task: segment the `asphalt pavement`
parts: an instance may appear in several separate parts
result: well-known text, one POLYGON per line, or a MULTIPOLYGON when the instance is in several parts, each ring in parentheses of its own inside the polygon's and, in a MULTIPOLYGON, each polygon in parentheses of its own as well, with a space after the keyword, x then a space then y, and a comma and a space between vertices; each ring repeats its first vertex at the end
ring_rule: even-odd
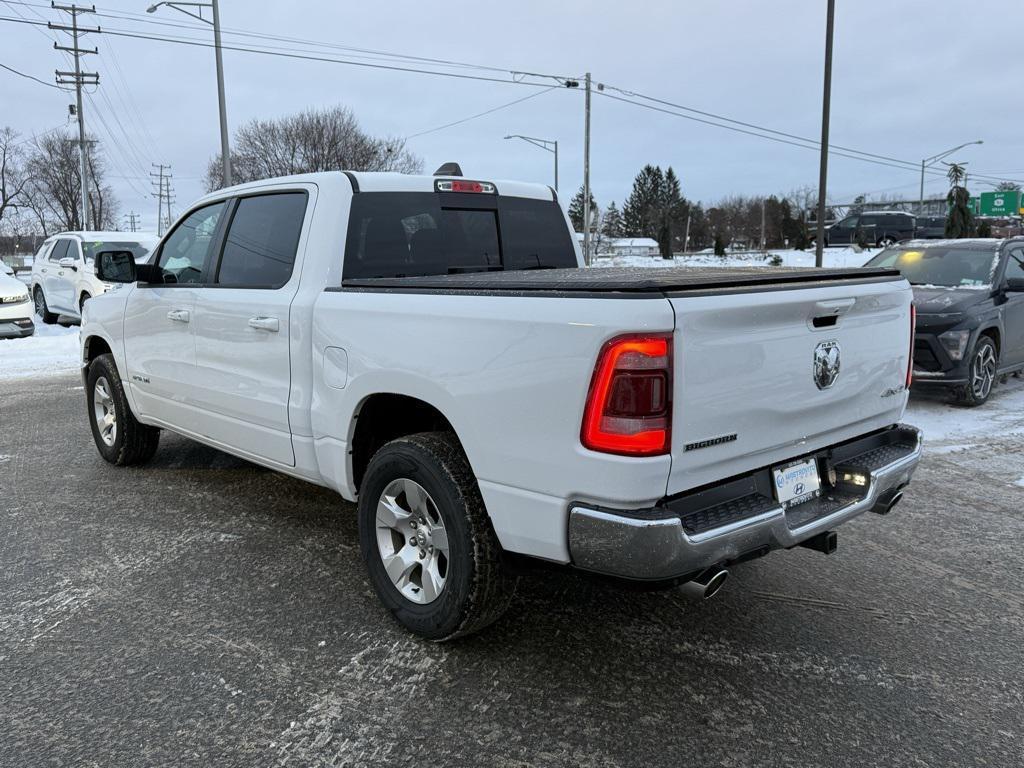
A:
POLYGON ((6 381, 0 402, 0 766, 594 766, 1020 766, 1024 759, 1024 488, 1013 482, 1024 474, 1020 436, 973 440, 969 451, 928 452, 902 504, 890 516, 865 515, 840 529, 838 553, 828 556, 800 548, 739 566, 718 597, 697 605, 676 592, 627 592, 568 573, 543 571, 525 580, 508 615, 484 634, 441 646, 418 640, 396 626, 372 594, 358 552, 354 508, 333 494, 166 433, 154 462, 141 469, 117 469, 102 462, 92 445, 79 378, 6 381))

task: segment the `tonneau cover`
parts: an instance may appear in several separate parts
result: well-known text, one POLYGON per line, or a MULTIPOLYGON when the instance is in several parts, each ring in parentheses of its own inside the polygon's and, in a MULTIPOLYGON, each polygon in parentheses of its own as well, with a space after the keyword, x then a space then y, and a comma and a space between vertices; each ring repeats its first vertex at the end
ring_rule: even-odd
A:
POLYGON ((598 293, 661 294, 681 292, 752 288, 763 286, 794 287, 809 283, 830 283, 840 281, 871 282, 902 279, 898 270, 877 268, 854 268, 832 269, 764 267, 723 268, 681 267, 663 268, 625 267, 621 268, 575 268, 544 270, 521 270, 463 273, 447 275, 349 279, 343 280, 343 288, 357 289, 437 292, 517 292, 598 293))

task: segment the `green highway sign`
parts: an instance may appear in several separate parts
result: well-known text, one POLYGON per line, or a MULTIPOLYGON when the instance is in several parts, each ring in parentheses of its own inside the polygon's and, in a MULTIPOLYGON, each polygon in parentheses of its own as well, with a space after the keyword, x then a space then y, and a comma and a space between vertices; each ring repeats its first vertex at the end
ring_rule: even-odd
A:
POLYGON ((1021 191, 998 191, 994 192, 981 192, 979 212, 981 216, 1014 216, 1019 215, 1021 207, 1021 191))

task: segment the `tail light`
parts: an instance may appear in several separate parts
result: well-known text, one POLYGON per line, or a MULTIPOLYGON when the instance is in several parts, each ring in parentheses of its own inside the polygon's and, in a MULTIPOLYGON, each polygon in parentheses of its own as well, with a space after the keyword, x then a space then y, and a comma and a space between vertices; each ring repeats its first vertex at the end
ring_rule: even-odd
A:
POLYGON ((906 388, 909 389, 911 385, 913 377, 913 363, 916 329, 916 306, 912 303, 910 307, 910 349, 909 358, 906 376, 906 388))
POLYGON ((671 334, 666 334, 620 336, 607 342, 601 350, 589 390, 581 433, 581 442, 587 448, 600 452, 634 456, 649 456, 665 454, 670 451, 671 427, 671 334))

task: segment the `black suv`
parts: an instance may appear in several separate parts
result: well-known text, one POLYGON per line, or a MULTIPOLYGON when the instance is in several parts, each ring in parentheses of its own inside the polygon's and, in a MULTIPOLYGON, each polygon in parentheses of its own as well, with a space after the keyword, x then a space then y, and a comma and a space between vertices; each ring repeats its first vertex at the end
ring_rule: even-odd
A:
POLYGON ((885 247, 914 236, 915 218, 912 214, 900 211, 875 211, 848 215, 825 229, 826 246, 859 244, 863 245, 885 247))
POLYGON ((915 239, 943 239, 945 235, 946 216, 918 216, 916 222, 917 226, 914 236, 915 239))
POLYGON ((914 350, 913 375, 915 388, 944 387, 953 389, 960 401, 967 405, 979 405, 987 400, 998 378, 1024 369, 1024 237, 1006 239, 967 239, 952 241, 915 240, 887 249, 870 260, 865 266, 898 268, 912 285, 917 316, 914 350))

